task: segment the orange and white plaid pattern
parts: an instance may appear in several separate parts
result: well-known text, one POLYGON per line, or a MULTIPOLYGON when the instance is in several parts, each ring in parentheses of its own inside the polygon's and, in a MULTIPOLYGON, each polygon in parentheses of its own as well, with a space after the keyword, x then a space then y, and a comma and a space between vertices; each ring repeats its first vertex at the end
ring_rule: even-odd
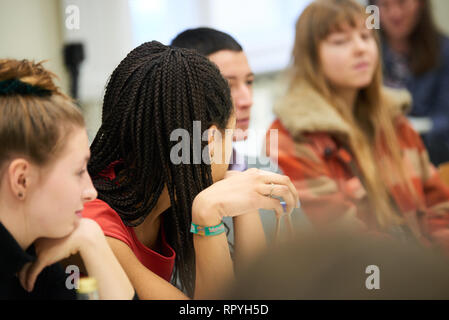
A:
MULTIPOLYGON (((298 135, 298 130, 293 134, 283 125, 282 117, 289 116, 278 112, 281 116, 273 122, 269 130, 278 130, 278 164, 283 173, 290 177, 298 191, 302 208, 313 225, 319 227, 343 221, 350 221, 355 222, 367 230, 377 232, 377 223, 368 201, 366 190, 353 167, 355 162, 350 153, 338 142, 332 130, 307 130, 298 135)), ((406 172, 410 175, 417 195, 412 196, 397 185, 388 186, 389 192, 397 207, 412 232, 426 244, 437 243, 443 246, 449 254, 449 189, 441 180, 437 171, 431 163, 420 137, 411 126, 405 116, 400 115, 395 118, 395 123, 406 172)), ((267 134, 266 139, 267 144, 266 149, 270 154, 270 139, 267 134)))

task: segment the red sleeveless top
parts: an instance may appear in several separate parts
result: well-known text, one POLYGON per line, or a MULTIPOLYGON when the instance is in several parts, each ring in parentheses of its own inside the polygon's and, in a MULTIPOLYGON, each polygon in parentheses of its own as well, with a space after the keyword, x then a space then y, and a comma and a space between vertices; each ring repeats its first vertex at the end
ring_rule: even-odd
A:
MULTIPOLYGON (((161 224, 161 249, 157 252, 143 245, 138 239, 134 231, 133 227, 129 227, 124 224, 117 212, 110 207, 106 202, 97 199, 85 204, 83 213, 83 217, 95 220, 101 227, 105 235, 119 240, 127 244, 142 264, 147 268, 159 276, 167 281, 171 280, 176 254, 172 247, 167 243, 162 221, 161 224)), ((114 165, 117 163, 113 163, 101 175, 111 180, 115 179, 114 165)))

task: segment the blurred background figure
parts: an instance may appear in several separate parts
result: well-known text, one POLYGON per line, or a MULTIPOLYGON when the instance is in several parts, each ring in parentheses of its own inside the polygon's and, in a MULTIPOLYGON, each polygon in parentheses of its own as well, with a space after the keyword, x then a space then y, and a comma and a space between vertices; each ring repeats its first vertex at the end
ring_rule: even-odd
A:
POLYGON ((402 244, 391 240, 375 238, 349 232, 334 232, 330 233, 309 233, 297 238, 294 242, 277 247, 273 247, 237 277, 236 283, 223 298, 228 299, 290 299, 371 299, 375 300, 390 299, 449 299, 449 279, 447 272, 449 265, 448 259, 434 252, 426 250, 417 246, 402 244))
POLYGON ((422 128, 423 139, 429 153, 431 161, 436 165, 449 161, 449 39, 436 27, 431 10, 431 1, 425 0, 371 0, 370 3, 378 6, 380 10, 382 48, 384 81, 387 86, 399 88, 406 88, 411 92, 413 99, 413 105, 410 116, 427 119, 428 126, 422 128))
MULTIPOLYGON (((187 29, 175 37, 171 43, 172 46, 182 48, 192 49, 207 57, 216 64, 222 75, 228 82, 230 88, 236 119, 236 129, 234 139, 238 141, 246 139, 250 120, 250 114, 253 103, 253 92, 252 88, 254 76, 242 47, 233 37, 223 32, 209 28, 187 29)), ((243 171, 247 169, 247 161, 235 151, 233 147, 232 161, 230 163, 229 170, 243 171)))
POLYGON ((201 28, 189 29, 184 31, 179 34, 172 40, 171 45, 177 47, 191 49, 195 50, 207 57, 218 66, 221 73, 228 82, 231 90, 231 95, 236 115, 236 129, 234 133, 234 140, 237 141, 234 146, 231 160, 229 170, 243 171, 253 167, 280 173, 276 163, 270 162, 263 150, 259 150, 255 156, 248 158, 248 151, 238 145, 240 141, 247 140, 249 133, 248 131, 250 122, 251 108, 253 104, 253 85, 255 77, 249 64, 247 56, 242 47, 230 34, 210 28, 202 27, 201 28))
POLYGON ((428 155, 419 135, 414 131, 404 114, 410 104, 410 97, 407 91, 388 89, 381 84, 382 74, 377 33, 367 28, 365 8, 353 0, 316 0, 306 8, 298 19, 293 58, 292 75, 288 92, 274 107, 277 118, 269 129, 279 130, 279 139, 273 148, 278 152, 279 165, 282 171, 292 179, 299 193, 302 209, 316 228, 349 224, 365 232, 385 233, 402 240, 443 247, 449 254, 449 189, 428 159, 428 155))

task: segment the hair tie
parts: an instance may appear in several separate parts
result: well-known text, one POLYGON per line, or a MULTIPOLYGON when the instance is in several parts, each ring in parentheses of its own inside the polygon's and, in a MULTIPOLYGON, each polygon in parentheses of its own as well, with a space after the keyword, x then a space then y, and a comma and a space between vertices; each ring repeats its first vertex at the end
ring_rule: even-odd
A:
POLYGON ((0 81, 0 96, 7 95, 12 95, 16 94, 21 95, 33 95, 42 97, 43 96, 47 96, 51 95, 51 91, 38 86, 34 86, 16 79, 10 79, 8 80, 0 81))

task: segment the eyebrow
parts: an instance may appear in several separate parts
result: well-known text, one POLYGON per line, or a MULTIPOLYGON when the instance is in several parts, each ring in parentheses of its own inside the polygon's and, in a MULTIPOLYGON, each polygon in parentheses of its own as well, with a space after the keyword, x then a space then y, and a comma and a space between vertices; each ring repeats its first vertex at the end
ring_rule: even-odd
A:
MULTIPOLYGON (((238 78, 235 76, 223 76, 227 79, 234 80, 238 78)), ((254 77, 255 76, 254 73, 250 73, 245 76, 246 78, 250 77, 254 77)))

